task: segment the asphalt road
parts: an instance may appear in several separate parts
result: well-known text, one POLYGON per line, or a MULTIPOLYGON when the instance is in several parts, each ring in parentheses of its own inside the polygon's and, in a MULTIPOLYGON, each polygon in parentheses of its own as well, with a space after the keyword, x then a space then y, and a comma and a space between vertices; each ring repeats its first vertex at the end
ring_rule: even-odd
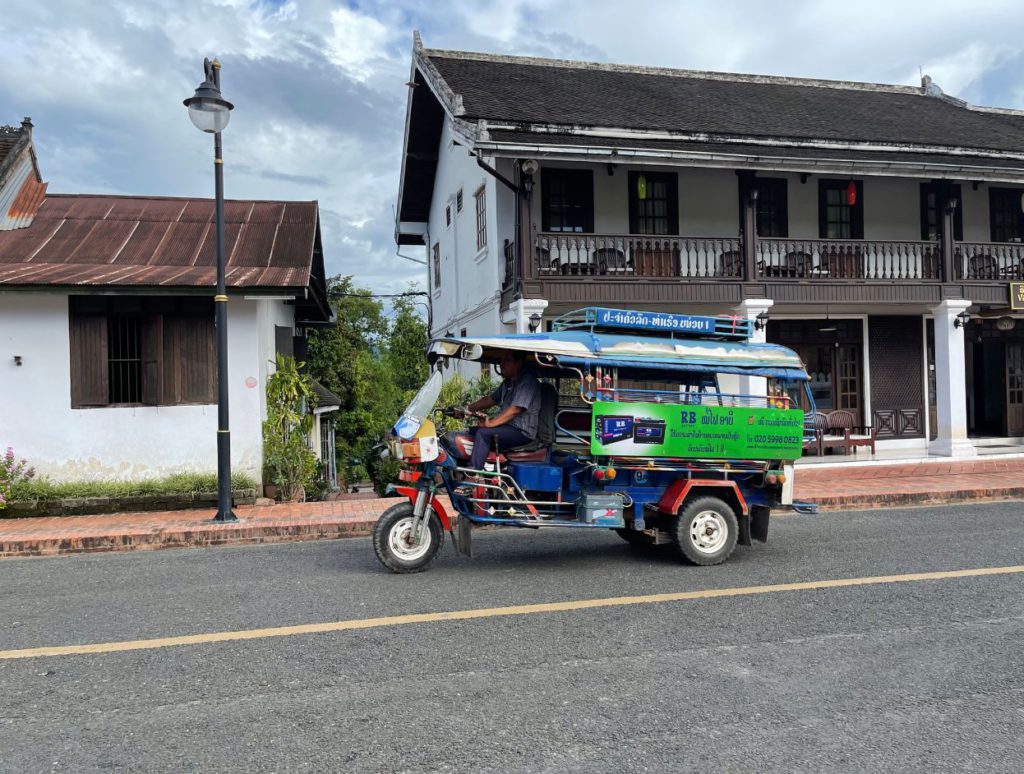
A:
MULTIPOLYGON (((0 771, 500 771, 557 772, 690 771, 1024 771, 1024 573, 794 591, 404 625, 99 654, 0 660, 0 771)), ((262 546, 0 561, 0 650, 142 639, 474 608, 1024 564, 1024 503, 792 516, 775 519, 768 545, 738 550, 728 564, 711 569, 680 566, 669 551, 630 548, 611 532, 490 532, 476 535, 473 560, 455 557, 449 545, 425 575, 393 576, 377 565, 368 539, 262 546)))

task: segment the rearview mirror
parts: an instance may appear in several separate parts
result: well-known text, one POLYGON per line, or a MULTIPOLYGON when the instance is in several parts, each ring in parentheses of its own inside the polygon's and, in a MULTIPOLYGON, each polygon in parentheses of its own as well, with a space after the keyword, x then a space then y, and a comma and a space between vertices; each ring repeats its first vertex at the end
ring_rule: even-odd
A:
POLYGON ((478 344, 467 344, 462 347, 460 355, 462 359, 475 361, 480 359, 483 354, 483 347, 478 344))

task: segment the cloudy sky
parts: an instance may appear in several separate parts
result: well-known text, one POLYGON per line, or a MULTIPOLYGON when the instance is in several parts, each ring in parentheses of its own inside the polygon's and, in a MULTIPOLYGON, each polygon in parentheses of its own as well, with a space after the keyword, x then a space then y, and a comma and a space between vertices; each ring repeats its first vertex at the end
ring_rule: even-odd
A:
POLYGON ((949 93, 977 104, 1024 108, 1024 4, 1018 0, 926 1, 734 0, 730 2, 567 0, 333 2, 311 0, 0 0, 0 34, 4 54, 0 74, 0 123, 17 124, 23 116, 32 116, 41 169, 53 192, 211 196, 211 142, 192 127, 181 103, 201 80, 203 56, 220 57, 224 93, 236 106, 225 139, 227 197, 320 200, 329 273, 355 274, 358 282, 379 292, 397 291, 423 275, 419 267, 396 256, 392 233, 413 29, 419 29, 427 47, 545 56, 685 68, 913 84, 919 83, 919 66, 949 93))

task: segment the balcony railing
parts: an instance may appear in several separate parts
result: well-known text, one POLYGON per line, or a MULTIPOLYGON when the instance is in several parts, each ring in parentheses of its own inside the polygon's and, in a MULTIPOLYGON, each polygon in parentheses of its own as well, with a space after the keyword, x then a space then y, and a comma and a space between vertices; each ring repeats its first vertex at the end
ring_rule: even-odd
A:
POLYGON ((812 280, 939 280, 941 276, 941 248, 938 242, 919 241, 891 241, 758 238, 755 249, 757 260, 756 270, 759 278, 792 278, 812 280))
MULTIPOLYGON (((793 279, 805 281, 870 280, 890 282, 943 281, 942 243, 935 241, 798 239, 760 237, 755 240, 753 277, 746 277, 743 238, 555 233, 536 233, 532 245, 532 273, 535 278, 586 276, 614 278, 675 278, 703 280, 758 280, 793 279)), ((1024 243, 955 242, 953 246, 951 280, 1003 281, 1024 279, 1024 243)), ((513 244, 505 244, 505 287, 512 287, 516 270, 513 244)))
POLYGON ((957 242, 954 247, 953 266, 957 279, 984 280, 1024 280, 1024 244, 1011 242, 1007 243, 985 243, 957 242))
POLYGON ((736 238, 705 238, 701 237, 540 233, 535 239, 534 264, 536 277, 545 277, 577 275, 650 278, 675 277, 695 279, 707 278, 740 279, 744 273, 740 240, 736 238))

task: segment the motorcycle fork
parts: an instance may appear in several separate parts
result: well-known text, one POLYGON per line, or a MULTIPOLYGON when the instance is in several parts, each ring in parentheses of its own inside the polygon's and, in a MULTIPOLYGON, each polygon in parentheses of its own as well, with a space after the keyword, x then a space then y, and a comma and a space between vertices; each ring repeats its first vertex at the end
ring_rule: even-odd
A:
POLYGON ((426 537, 426 531, 428 527, 432 502, 435 494, 436 487, 433 481, 433 472, 431 469, 429 477, 424 470, 421 480, 421 485, 418 490, 413 509, 413 522, 411 532, 414 546, 418 546, 426 537))

